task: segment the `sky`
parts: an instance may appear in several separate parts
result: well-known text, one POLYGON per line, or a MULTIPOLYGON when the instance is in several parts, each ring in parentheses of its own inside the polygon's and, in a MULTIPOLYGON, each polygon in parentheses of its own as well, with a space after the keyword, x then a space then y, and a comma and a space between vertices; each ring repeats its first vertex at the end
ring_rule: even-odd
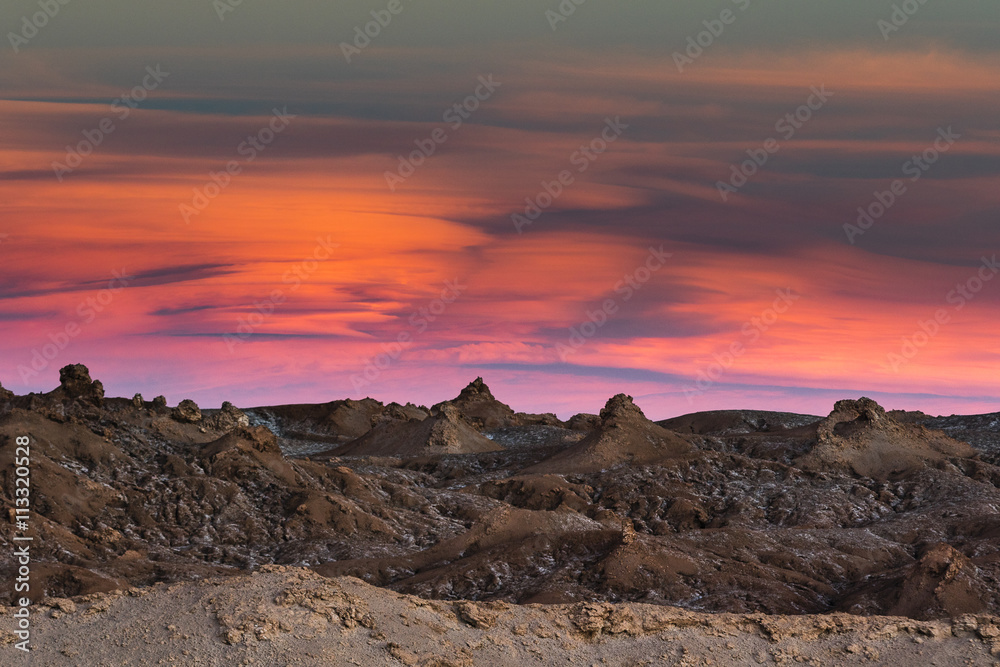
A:
POLYGON ((112 395, 194 399, 203 407, 319 402, 350 397, 433 405, 481 375, 499 399, 526 412, 598 412, 610 395, 627 392, 654 419, 711 409, 750 408, 827 414, 836 400, 868 395, 889 408, 946 414, 1000 411, 998 322, 1000 214, 1000 3, 980 1, 730 0, 675 2, 385 0, 295 1, 7 0, 0 9, 0 380, 17 394, 52 390, 63 365, 84 362, 112 395))

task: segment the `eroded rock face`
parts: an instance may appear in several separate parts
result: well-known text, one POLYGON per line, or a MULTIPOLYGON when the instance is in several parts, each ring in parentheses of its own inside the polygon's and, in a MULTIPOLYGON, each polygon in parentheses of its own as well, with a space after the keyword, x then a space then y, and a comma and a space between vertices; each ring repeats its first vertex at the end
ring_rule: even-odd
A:
POLYGON ((181 401, 177 407, 173 410, 171 415, 174 420, 183 423, 196 423, 202 421, 202 414, 200 409, 194 400, 186 399, 181 401))
POLYGON ((600 413, 601 428, 610 428, 626 424, 630 422, 636 422, 640 423, 648 421, 642 411, 634 403, 632 397, 624 394, 619 394, 609 399, 600 413))
POLYGON ((566 424, 569 429, 580 431, 592 431, 599 425, 601 420, 598 415, 584 413, 580 413, 571 417, 566 424))
POLYGON ((230 430, 238 428, 247 428, 250 424, 249 417, 241 410, 228 401, 224 401, 222 405, 220 411, 214 415, 210 421, 212 428, 223 430, 230 430))
POLYGON ((553 413, 517 413, 517 418, 519 423, 524 426, 563 426, 563 422, 553 413))
POLYGON ((472 402, 484 400, 496 400, 489 388, 484 382, 482 377, 478 377, 464 388, 460 393, 456 401, 463 402, 472 402))
POLYGON ((922 619, 946 617, 956 617, 985 611, 986 606, 981 593, 986 587, 977 568, 969 558, 946 543, 939 543, 931 547, 920 559, 907 575, 900 588, 900 599, 890 610, 890 614, 922 619))
POLYGON ((372 428, 395 422, 406 422, 412 420, 421 420, 425 419, 430 415, 424 410, 411 404, 408 404, 404 406, 397 403, 391 403, 384 407, 383 411, 371 417, 371 424, 372 428))
POLYGON ((884 409, 873 400, 866 397, 857 400, 845 399, 837 402, 829 416, 819 424, 817 434, 820 440, 830 439, 834 434, 835 428, 841 424, 851 422, 858 422, 871 428, 881 428, 886 426, 891 420, 884 409))
POLYGON ((104 396, 104 387, 100 381, 92 380, 88 368, 82 364, 71 364, 60 369, 60 386, 58 390, 68 398, 77 399, 89 399, 99 404, 103 404, 104 396))
POLYGON ((968 458, 974 455, 973 449, 967 444, 951 438, 941 431, 933 431, 912 423, 900 423, 873 400, 864 398, 838 401, 829 416, 817 424, 815 444, 810 451, 796 460, 797 465, 807 470, 849 470, 857 474, 881 479, 909 472, 953 458, 968 458))
POLYGON ((455 399, 438 404, 432 408, 432 412, 440 411, 444 406, 451 406, 457 409, 460 414, 476 428, 482 430, 489 430, 516 425, 520 422, 510 407, 496 399, 481 377, 477 377, 474 381, 465 387, 455 399))
POLYGON ((11 391, 6 389, 0 383, 0 401, 8 401, 14 398, 15 394, 11 391))

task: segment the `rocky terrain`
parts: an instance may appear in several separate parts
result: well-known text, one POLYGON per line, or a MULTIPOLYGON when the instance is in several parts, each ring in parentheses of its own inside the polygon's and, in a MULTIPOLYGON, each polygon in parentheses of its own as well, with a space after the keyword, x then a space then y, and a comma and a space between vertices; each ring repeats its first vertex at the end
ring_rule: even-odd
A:
MULTIPOLYGON (((182 650, 210 665, 221 654, 278 665, 266 657, 297 646, 299 664, 328 664, 333 655, 354 657, 358 664, 516 664, 535 660, 615 664, 697 664, 712 652, 718 665, 795 661, 817 664, 934 664, 993 664, 1000 591, 1000 415, 935 417, 913 412, 887 412, 868 398, 839 401, 827 417, 756 411, 714 411, 652 423, 628 395, 613 396, 598 414, 580 414, 564 422, 552 415, 514 413, 478 378, 451 400, 430 407, 347 400, 323 404, 203 410, 190 401, 109 398, 83 365, 62 368, 56 390, 21 397, 0 388, 0 500, 13 516, 14 438, 31 436, 32 598, 48 664, 78 664, 96 642, 125 656, 141 645, 155 648, 129 664, 184 659, 182 650)), ((12 554, 12 522, 0 523, 0 549, 12 554)), ((2 576, 12 581, 16 563, 0 558, 2 576)), ((0 590, 0 605, 13 603, 13 590, 0 590)))

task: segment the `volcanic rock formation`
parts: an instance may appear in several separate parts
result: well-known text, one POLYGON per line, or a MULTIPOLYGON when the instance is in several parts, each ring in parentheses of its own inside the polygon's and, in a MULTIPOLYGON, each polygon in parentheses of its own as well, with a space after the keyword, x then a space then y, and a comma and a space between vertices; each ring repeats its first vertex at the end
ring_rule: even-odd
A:
POLYGON ((481 377, 477 377, 474 381, 465 387, 456 398, 433 406, 432 410, 439 411, 446 405, 452 405, 467 420, 476 428, 480 430, 490 430, 507 426, 517 425, 519 422, 511 408, 495 398, 481 377))

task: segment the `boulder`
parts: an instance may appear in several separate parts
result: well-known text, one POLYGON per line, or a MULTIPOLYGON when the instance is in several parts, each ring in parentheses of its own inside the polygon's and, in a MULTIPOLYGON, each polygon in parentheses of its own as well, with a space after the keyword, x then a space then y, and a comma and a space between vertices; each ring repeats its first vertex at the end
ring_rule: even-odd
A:
POLYGON ((245 428, 249 427, 250 423, 249 417, 241 410, 228 401, 224 401, 220 410, 214 415, 210 421, 211 428, 228 431, 237 428, 245 428))
POLYGON ((181 401, 177 407, 173 411, 171 416, 176 421, 183 423, 196 423, 202 421, 202 414, 200 409, 194 400, 186 399, 181 401))

